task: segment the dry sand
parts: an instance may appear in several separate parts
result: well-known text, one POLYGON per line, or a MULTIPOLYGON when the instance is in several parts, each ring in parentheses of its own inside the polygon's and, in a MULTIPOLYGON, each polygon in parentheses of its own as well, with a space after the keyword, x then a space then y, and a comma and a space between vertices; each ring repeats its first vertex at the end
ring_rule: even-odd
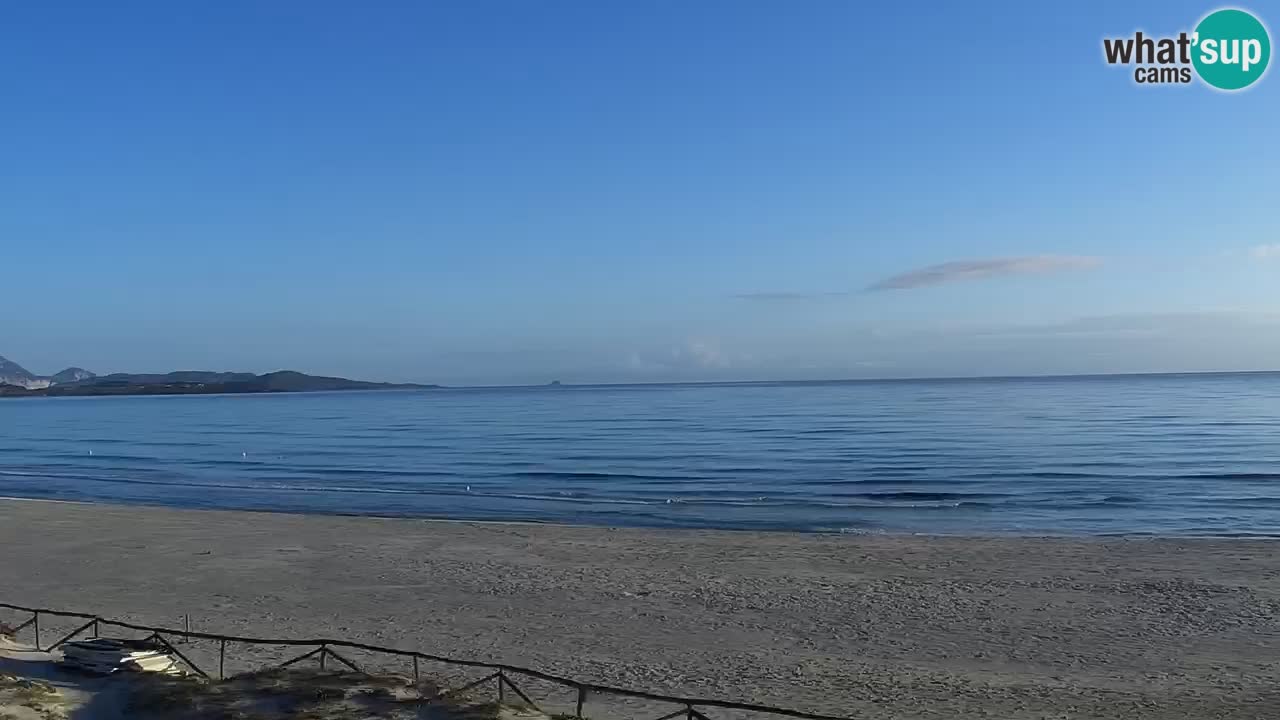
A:
MULTIPOLYGON (((552 672, 637 689, 746 700, 852 717, 889 718, 1259 718, 1280 716, 1280 545, 1267 541, 1166 539, 1049 539, 844 536, 583 528, 173 510, 0 500, 0 600, 174 626, 189 612, 195 629, 241 635, 300 637, 328 636, 536 667, 552 672)), ((237 671, 289 651, 247 647, 235 657, 237 671)), ((648 709, 588 707, 591 716, 639 715, 648 709)))

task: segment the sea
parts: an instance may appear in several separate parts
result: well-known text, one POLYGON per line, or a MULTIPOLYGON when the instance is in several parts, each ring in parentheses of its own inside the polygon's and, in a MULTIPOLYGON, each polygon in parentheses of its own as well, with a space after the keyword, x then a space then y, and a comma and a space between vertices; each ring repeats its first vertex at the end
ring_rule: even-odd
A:
POLYGON ((1280 373, 672 385, 572 386, 213 396, 0 399, 0 496, 158 506, 593 525, 855 533, 998 535, 1280 536, 1280 373))

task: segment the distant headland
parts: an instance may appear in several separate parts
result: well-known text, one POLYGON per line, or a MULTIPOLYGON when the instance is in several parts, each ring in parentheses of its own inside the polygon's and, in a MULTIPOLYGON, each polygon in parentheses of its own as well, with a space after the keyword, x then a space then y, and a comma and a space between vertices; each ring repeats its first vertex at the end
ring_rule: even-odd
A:
POLYGON ((161 374, 139 374, 117 373, 100 376, 81 368, 71 368, 49 376, 35 375, 19 365, 0 356, 0 397, 222 394, 231 393, 266 393, 398 389, 428 389, 442 387, 437 385, 382 383, 312 375, 287 370, 257 375, 249 373, 195 371, 179 371, 161 374))

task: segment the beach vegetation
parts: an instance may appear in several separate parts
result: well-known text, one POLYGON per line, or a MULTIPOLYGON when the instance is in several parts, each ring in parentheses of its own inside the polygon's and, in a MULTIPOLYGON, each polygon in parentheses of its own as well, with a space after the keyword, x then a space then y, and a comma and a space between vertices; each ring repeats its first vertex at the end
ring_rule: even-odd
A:
POLYGON ((56 687, 41 681, 0 674, 0 720, 19 720, 34 714, 42 720, 64 720, 66 716, 63 698, 56 687), (17 714, 19 710, 24 714, 17 714))
POLYGON ((290 669, 274 669, 238 675, 219 682, 155 675, 133 679, 127 707, 130 717, 140 720, 158 720, 178 717, 196 720, 363 720, 371 718, 394 720, 429 718, 433 720, 496 720, 507 715, 538 720, 547 716, 533 713, 527 708, 488 702, 477 703, 460 696, 436 697, 440 685, 430 678, 418 683, 399 675, 368 675, 352 672, 333 672, 290 669))

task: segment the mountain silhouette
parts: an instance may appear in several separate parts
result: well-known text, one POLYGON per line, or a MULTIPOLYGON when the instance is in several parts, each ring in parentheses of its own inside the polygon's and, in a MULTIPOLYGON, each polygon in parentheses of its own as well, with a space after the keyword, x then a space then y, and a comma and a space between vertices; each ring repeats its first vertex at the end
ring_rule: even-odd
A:
POLYGON ((180 371, 158 374, 116 373, 100 376, 78 367, 72 367, 50 376, 38 376, 4 357, 0 357, 0 396, 59 396, 257 393, 429 388, 439 388, 435 385, 383 383, 324 376, 315 376, 295 371, 284 370, 258 375, 250 373, 199 371, 180 371))

